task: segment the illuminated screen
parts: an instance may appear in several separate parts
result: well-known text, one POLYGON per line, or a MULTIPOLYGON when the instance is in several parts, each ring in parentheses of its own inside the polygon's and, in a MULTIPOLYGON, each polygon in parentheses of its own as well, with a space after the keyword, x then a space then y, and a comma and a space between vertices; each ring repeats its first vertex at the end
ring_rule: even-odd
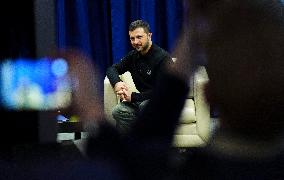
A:
POLYGON ((0 72, 1 70, 1 78, 0 83, 1 87, 1 102, 3 107, 8 109, 19 110, 47 110, 63 108, 68 106, 71 102, 71 86, 70 81, 68 75, 68 64, 65 59, 60 58, 56 59, 45 58, 35 59, 21 58, 16 59, 8 59, 1 61, 0 72))

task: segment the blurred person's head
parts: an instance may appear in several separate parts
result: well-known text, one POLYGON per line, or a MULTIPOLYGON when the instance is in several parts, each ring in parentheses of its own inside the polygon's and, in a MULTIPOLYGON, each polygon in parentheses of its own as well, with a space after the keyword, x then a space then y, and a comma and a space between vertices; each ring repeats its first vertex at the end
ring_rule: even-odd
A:
POLYGON ((77 49, 64 49, 59 51, 55 53, 55 56, 63 58, 68 62, 69 70, 69 75, 72 82, 72 104, 68 107, 61 110, 63 114, 72 115, 78 115, 79 119, 83 124, 85 128, 90 128, 87 126, 93 126, 93 124, 101 123, 104 118, 103 110, 101 105, 102 99, 101 101, 101 96, 98 91, 100 75, 101 75, 92 60, 88 55, 77 49))
POLYGON ((130 40, 132 47, 142 54, 146 54, 150 48, 152 44, 152 40, 151 39, 152 33, 150 32, 150 28, 149 24, 145 21, 141 20, 137 20, 132 22, 131 23, 129 26, 129 34, 130 40))
POLYGON ((284 18, 282 15, 282 5, 278 1, 266 0, 218 0, 214 1, 206 0, 198 1, 200 15, 207 20, 209 29, 205 39, 201 38, 206 52, 208 63, 208 73, 210 81, 207 91, 208 101, 218 107, 220 111, 220 116, 221 126, 241 135, 264 139, 265 138, 270 139, 278 136, 284 130, 284 121, 282 120, 284 116, 284 18))

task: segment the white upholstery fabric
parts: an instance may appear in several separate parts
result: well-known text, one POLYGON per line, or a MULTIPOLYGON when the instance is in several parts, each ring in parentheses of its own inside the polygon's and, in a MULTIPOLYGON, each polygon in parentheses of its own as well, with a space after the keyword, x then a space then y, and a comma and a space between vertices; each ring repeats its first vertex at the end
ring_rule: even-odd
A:
POLYGON ((180 123, 192 123, 196 122, 195 107, 193 99, 187 99, 185 103, 185 105, 180 118, 180 123))

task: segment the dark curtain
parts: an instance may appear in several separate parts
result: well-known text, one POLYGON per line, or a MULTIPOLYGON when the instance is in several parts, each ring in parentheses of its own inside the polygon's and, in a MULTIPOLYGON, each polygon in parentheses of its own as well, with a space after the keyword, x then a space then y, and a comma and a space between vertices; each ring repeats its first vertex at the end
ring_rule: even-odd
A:
POLYGON ((103 73, 105 70, 108 64, 112 63, 111 40, 111 25, 110 2, 106 0, 57 0, 56 7, 56 15, 57 42, 59 48, 74 47, 80 49, 91 57, 96 65, 103 73))
POLYGON ((33 1, 18 1, 13 0, 9 1, 0 3, 0 21, 2 24, 0 31, 1 46, 0 47, 0 59, 2 60, 6 58, 27 57, 35 57, 35 49, 34 24, 33 1), (16 3, 18 7, 22 8, 14 8, 16 3))
POLYGON ((107 0, 58 0, 56 2, 56 21, 57 39, 57 43, 59 48, 78 48, 92 58, 96 67, 100 71, 98 79, 100 82, 96 85, 100 94, 103 94, 103 80, 107 66, 112 63, 111 38, 111 31, 110 2, 107 0))
POLYGON ((71 47, 75 47, 80 49, 84 52, 91 56, 95 64, 99 68, 101 75, 101 83, 105 75, 106 68, 120 60, 131 48, 128 35, 128 27, 130 22, 134 20, 141 19, 148 21, 151 27, 153 42, 159 45, 163 48, 171 52, 174 46, 178 35, 181 29, 184 18, 183 15, 183 0, 105 0, 56 0, 56 17, 57 43, 59 48, 71 47))

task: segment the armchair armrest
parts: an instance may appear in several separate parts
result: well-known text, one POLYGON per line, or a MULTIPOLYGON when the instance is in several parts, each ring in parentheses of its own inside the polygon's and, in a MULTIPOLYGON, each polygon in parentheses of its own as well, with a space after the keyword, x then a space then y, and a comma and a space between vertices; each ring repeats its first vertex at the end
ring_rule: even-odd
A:
POLYGON ((112 116, 112 110, 116 104, 117 104, 119 100, 115 93, 113 88, 110 83, 109 79, 106 77, 105 76, 104 83, 104 110, 106 118, 112 123, 115 124, 115 121, 112 116))
POLYGON ((210 109, 205 97, 204 88, 206 83, 209 81, 208 76, 206 70, 204 66, 200 66, 196 71, 195 73, 194 80, 194 100, 196 108, 196 118, 197 128, 197 132, 201 139, 205 142, 207 142, 210 134, 210 109))

